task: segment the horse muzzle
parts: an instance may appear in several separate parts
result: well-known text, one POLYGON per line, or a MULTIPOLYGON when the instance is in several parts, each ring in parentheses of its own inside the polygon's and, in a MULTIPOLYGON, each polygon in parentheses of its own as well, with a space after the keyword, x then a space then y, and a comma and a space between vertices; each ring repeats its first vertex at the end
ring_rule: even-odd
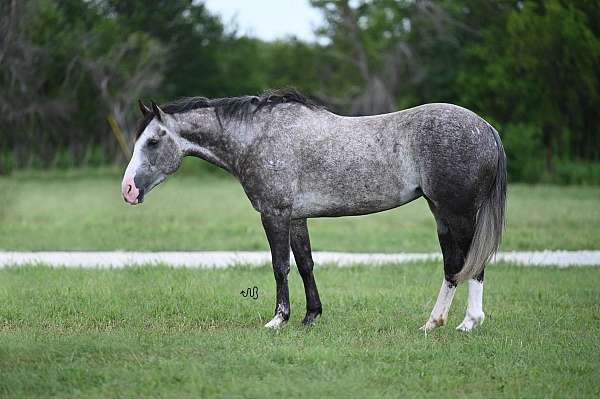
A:
POLYGON ((130 176, 125 176, 122 182, 122 194, 125 201, 130 204, 134 205, 143 202, 144 192, 143 188, 138 188, 135 183, 134 178, 130 176))

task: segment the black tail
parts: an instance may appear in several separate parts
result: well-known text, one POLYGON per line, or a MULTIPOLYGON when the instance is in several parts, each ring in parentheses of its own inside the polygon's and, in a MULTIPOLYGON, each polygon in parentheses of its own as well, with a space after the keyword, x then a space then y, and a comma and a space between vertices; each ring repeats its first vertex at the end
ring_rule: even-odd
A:
POLYGON ((476 216, 476 224, 473 239, 463 267, 454 277, 457 282, 466 280, 472 278, 480 273, 488 261, 497 251, 500 245, 506 216, 506 187, 507 183, 506 156, 498 133, 494 128, 490 126, 493 132, 498 151, 498 161, 495 180, 490 190, 489 194, 480 207, 476 216))

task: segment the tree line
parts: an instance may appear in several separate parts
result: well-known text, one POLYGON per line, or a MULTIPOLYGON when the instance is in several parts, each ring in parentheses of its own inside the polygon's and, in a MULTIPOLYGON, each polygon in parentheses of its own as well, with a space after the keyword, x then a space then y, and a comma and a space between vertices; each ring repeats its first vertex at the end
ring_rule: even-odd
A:
POLYGON ((295 87, 335 111, 347 115, 364 115, 388 112, 428 102, 450 102, 470 108, 495 125, 502 134, 509 160, 509 174, 513 181, 555 181, 571 183, 600 183, 600 3, 596 0, 531 0, 482 2, 477 0, 310 0, 324 16, 316 44, 290 38, 269 42, 241 35, 208 10, 200 0, 8 0, 0 3, 0 174, 21 168, 96 166, 125 161, 126 153, 119 144, 119 129, 130 146, 137 116, 136 101, 140 97, 166 101, 179 97, 196 95, 219 97, 258 93, 268 88, 295 87), (117 129, 111 129, 108 119, 115 122, 117 129))

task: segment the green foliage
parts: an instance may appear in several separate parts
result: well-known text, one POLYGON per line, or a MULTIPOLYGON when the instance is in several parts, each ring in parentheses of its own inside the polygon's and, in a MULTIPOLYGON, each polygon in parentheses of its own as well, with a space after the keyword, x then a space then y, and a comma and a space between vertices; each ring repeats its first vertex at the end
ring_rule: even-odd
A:
POLYGON ((124 103, 133 108, 133 97, 140 90, 156 87, 160 77, 143 69, 161 66, 153 60, 162 55, 161 45, 143 33, 131 31, 106 15, 98 3, 73 0, 59 2, 51 0, 15 2, 4 6, 6 12, 2 16, 6 33, 12 35, 12 41, 2 42, 3 50, 12 54, 11 58, 5 58, 0 73, 0 84, 4 89, 0 95, 2 114, 0 128, 0 153, 11 152, 9 168, 36 167, 69 167, 85 164, 88 148, 93 147, 103 152, 105 162, 118 159, 117 146, 108 129, 106 117, 113 113, 126 128, 132 115, 123 109, 124 103))
POLYGON ((597 182, 595 167, 584 165, 600 160, 600 9, 596 0, 571 2, 566 0, 481 2, 477 1, 310 0, 324 16, 317 43, 306 43, 293 38, 268 42, 238 34, 205 8, 203 2, 188 0, 158 0, 151 6, 144 0, 63 0, 31 0, 0 3, 0 155, 0 173, 27 167, 62 167, 118 163, 124 160, 106 122, 107 115, 115 118, 129 137, 138 116, 135 101, 139 96, 164 101, 181 96, 203 95, 213 97, 253 94, 271 88, 294 86, 324 103, 332 110, 347 115, 383 113, 428 102, 451 102, 468 107, 494 122, 507 146, 511 181, 597 182))
POLYGON ((10 174, 15 166, 15 162, 13 158, 14 152, 7 147, 3 148, 0 147, 0 175, 6 174, 10 174))
MULTIPOLYGON (((595 159, 599 158, 600 138, 600 116, 598 112, 600 79, 600 40, 598 29, 586 10, 591 6, 591 2, 564 2, 557 0, 542 2, 525 1, 505 10, 499 24, 493 24, 483 30, 480 39, 473 42, 466 50, 467 63, 459 75, 463 92, 461 96, 464 103, 474 109, 488 113, 501 123, 520 123, 520 130, 537 131, 533 137, 545 150, 546 173, 554 173, 554 159, 595 159)), ((518 179, 524 175, 534 178, 533 171, 518 170, 520 166, 512 167, 512 178, 518 179)), ((537 157, 537 151, 531 153, 530 142, 521 144, 524 152, 514 157, 537 157)), ((507 137, 513 131, 518 134, 516 129, 504 132, 507 140, 512 144, 523 137, 507 137)), ((543 176, 543 169, 538 167, 537 178, 543 176)))
POLYGON ((600 185, 600 162, 579 162, 559 161, 556 166, 556 181, 561 184, 595 185, 600 185))
POLYGON ((133 31, 144 32, 168 48, 164 73, 167 78, 159 91, 152 93, 161 100, 170 100, 176 97, 195 95, 216 96, 228 95, 220 85, 224 78, 221 74, 219 53, 224 51, 227 40, 222 23, 216 16, 210 15, 202 3, 189 0, 158 0, 150 6, 146 0, 106 0, 98 2, 105 8, 107 14, 114 13, 117 24, 133 31))
POLYGON ((539 180, 540 176, 540 170, 544 170, 544 153, 541 144, 541 130, 531 125, 520 123, 522 124, 508 124, 501 129, 503 138, 503 143, 507 157, 507 166, 509 175, 513 180, 527 182, 534 182, 539 180))

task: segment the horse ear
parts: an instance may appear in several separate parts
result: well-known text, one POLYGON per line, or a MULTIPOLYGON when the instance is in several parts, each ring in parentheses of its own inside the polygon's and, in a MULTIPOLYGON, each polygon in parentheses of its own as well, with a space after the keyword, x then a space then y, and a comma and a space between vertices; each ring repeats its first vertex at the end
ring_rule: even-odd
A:
POLYGON ((151 101, 152 111, 156 118, 161 122, 163 122, 165 118, 164 117, 164 113, 162 109, 153 101, 151 101))
POLYGON ((140 98, 138 101, 139 108, 144 117, 145 116, 152 112, 142 101, 140 98))

